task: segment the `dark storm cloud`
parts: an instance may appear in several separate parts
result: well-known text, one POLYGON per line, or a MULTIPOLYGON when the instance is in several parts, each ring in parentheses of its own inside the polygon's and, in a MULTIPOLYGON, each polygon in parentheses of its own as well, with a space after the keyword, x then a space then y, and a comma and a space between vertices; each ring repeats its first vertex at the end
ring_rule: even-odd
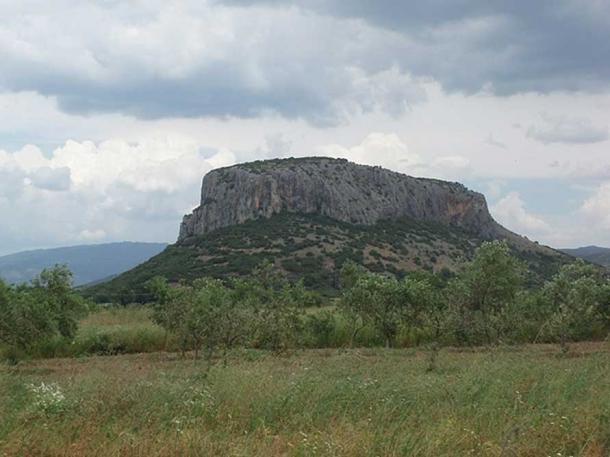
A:
POLYGON ((74 4, 66 0, 55 0, 32 11, 19 4, 6 6, 13 20, 0 25, 0 91, 32 91, 55 97, 62 111, 79 114, 117 112, 143 118, 186 117, 257 117, 271 112, 290 119, 302 118, 315 125, 333 125, 355 112, 382 111, 398 117, 411 105, 426 99, 418 77, 435 79, 448 91, 475 92, 485 89, 499 95, 531 92, 607 90, 610 77, 610 8, 602 1, 551 0, 529 1, 450 1, 402 2, 394 0, 277 0, 221 0, 210 3, 181 1, 179 8, 165 2, 138 4, 115 2, 74 4))
MULTIPOLYGON (((441 82, 446 90, 477 91, 489 83, 494 93, 504 95, 531 91, 538 92, 586 90, 593 91, 607 89, 610 81, 610 3, 597 0, 511 0, 433 0, 413 2, 402 2, 394 0, 294 0, 293 4, 301 8, 332 16, 362 20, 372 25, 394 31, 408 37, 412 45, 405 48, 405 54, 395 56, 407 70, 417 75, 431 76, 441 82)), ((271 5, 278 6, 287 4, 286 0, 223 0, 222 3, 237 6, 271 5)))
POLYGON ((385 54, 397 45, 383 33, 370 30, 354 40, 362 28, 340 20, 281 9, 255 12, 185 1, 179 8, 170 3, 152 1, 145 4, 80 4, 77 9, 65 0, 55 0, 56 8, 51 12, 42 5, 33 12, 21 5, 11 6, 13 22, 0 24, 0 91, 32 91, 56 98, 59 107, 66 112, 80 114, 117 112, 147 119, 170 117, 255 117, 271 113, 290 119, 302 118, 315 125, 335 125, 350 114, 378 109, 395 116, 402 114, 410 105, 425 100, 425 91, 385 55, 373 58, 382 48, 385 54))

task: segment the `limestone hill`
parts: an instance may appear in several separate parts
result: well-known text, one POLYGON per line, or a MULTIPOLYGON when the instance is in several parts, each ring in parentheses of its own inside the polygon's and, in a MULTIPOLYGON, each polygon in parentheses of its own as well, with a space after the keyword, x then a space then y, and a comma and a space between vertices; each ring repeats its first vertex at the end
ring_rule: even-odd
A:
POLYGON ((392 273, 401 276, 418 269, 426 269, 450 275, 472 256, 477 246, 485 240, 506 239, 515 254, 527 262, 532 273, 528 279, 533 284, 553 274, 559 265, 569 260, 568 256, 508 231, 491 218, 484 196, 456 183, 412 177, 380 168, 358 165, 342 160, 323 158, 305 158, 254 162, 215 170, 207 174, 203 180, 200 206, 184 218, 177 243, 143 264, 109 282, 89 289, 88 293, 99 301, 120 299, 126 301, 147 299, 144 283, 155 275, 162 275, 173 281, 188 280, 203 276, 226 277, 247 274, 264 259, 271 260, 292 279, 303 279, 308 287, 332 294, 338 286, 338 270, 350 258, 373 271, 392 273))

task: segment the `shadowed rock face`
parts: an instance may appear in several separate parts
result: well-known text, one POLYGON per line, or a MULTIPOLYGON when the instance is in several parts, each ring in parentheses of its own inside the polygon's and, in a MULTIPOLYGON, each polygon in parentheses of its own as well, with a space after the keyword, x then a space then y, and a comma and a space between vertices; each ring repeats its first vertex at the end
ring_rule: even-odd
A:
POLYGON ((220 228, 263 217, 268 218, 275 214, 285 211, 308 214, 315 213, 341 221, 356 224, 371 225, 383 219, 394 219, 402 217, 454 226, 483 238, 495 238, 507 232, 490 217, 484 195, 469 190, 461 184, 430 179, 416 178, 381 168, 359 165, 347 161, 327 158, 306 158, 263 161, 243 164, 211 171, 203 179, 200 206, 184 218, 180 228, 179 241, 191 236, 204 234, 220 228))

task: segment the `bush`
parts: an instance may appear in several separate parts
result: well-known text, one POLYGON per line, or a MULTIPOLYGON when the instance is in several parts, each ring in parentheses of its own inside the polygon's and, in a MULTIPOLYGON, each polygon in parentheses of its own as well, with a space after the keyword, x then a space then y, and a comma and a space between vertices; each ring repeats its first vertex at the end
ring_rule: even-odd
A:
POLYGON ((30 353, 35 345, 56 336, 69 340, 73 339, 76 333, 78 320, 87 312, 87 308, 83 300, 73 292, 71 285, 72 281, 72 273, 64 266, 57 266, 50 269, 45 269, 29 286, 9 287, 0 280, 0 340, 7 348, 7 358, 14 362, 19 358, 30 353))
POLYGON ((604 280, 597 268, 582 261, 578 261, 573 264, 564 266, 554 278, 544 286, 542 293, 543 303, 549 314, 548 319, 543 330, 543 335, 548 339, 560 343, 565 350, 568 342, 594 337, 604 337, 608 330, 608 288, 610 283, 604 280))
POLYGON ((324 310, 319 312, 308 315, 305 321, 305 332, 304 345, 308 347, 321 348, 335 347, 338 346, 338 327, 336 319, 336 313, 331 310, 324 310))
MULTIPOLYGON (((502 241, 481 244, 472 260, 454 277, 446 273, 416 272, 399 279, 391 275, 375 274, 350 261, 346 261, 341 271, 340 281, 343 291, 336 308, 313 309, 322 305, 320 296, 305 289, 303 282, 291 283, 267 261, 257 267, 248 278, 235 278, 226 283, 213 279, 205 278, 186 284, 171 286, 159 277, 149 285, 158 300, 153 306, 153 319, 169 332, 182 350, 204 350, 209 361, 216 352, 244 346, 279 351, 300 347, 329 347, 361 345, 411 346, 424 344, 428 347, 550 341, 566 344, 570 341, 605 337, 609 327, 610 285, 597 269, 582 263, 566 266, 540 290, 525 289, 523 283, 524 268, 502 241)), ((116 351, 107 340, 97 341, 103 351, 116 351)))

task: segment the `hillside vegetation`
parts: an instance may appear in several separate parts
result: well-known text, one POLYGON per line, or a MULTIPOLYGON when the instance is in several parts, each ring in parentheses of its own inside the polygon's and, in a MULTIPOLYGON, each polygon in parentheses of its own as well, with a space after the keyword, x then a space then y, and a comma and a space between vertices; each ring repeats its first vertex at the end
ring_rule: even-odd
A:
MULTIPOLYGON (((401 278, 410 272, 424 270, 450 276, 469 260, 483 240, 455 227, 404 218, 382 221, 374 225, 358 225, 341 222, 323 216, 285 213, 216 230, 207 234, 186 239, 126 273, 108 282, 87 289, 84 294, 99 302, 144 302, 151 299, 145 284, 154 276, 163 276, 171 282, 188 281, 204 276, 225 279, 237 276, 246 276, 263 261, 270 261, 291 280, 302 279, 306 288, 319 291, 331 296, 336 295, 339 287, 339 271, 348 259, 373 272, 390 273, 401 278)), ((526 279, 530 285, 539 285, 555 273, 561 265, 569 261, 569 257, 551 250, 534 250, 513 243, 513 253, 526 262, 531 272, 526 279)))

